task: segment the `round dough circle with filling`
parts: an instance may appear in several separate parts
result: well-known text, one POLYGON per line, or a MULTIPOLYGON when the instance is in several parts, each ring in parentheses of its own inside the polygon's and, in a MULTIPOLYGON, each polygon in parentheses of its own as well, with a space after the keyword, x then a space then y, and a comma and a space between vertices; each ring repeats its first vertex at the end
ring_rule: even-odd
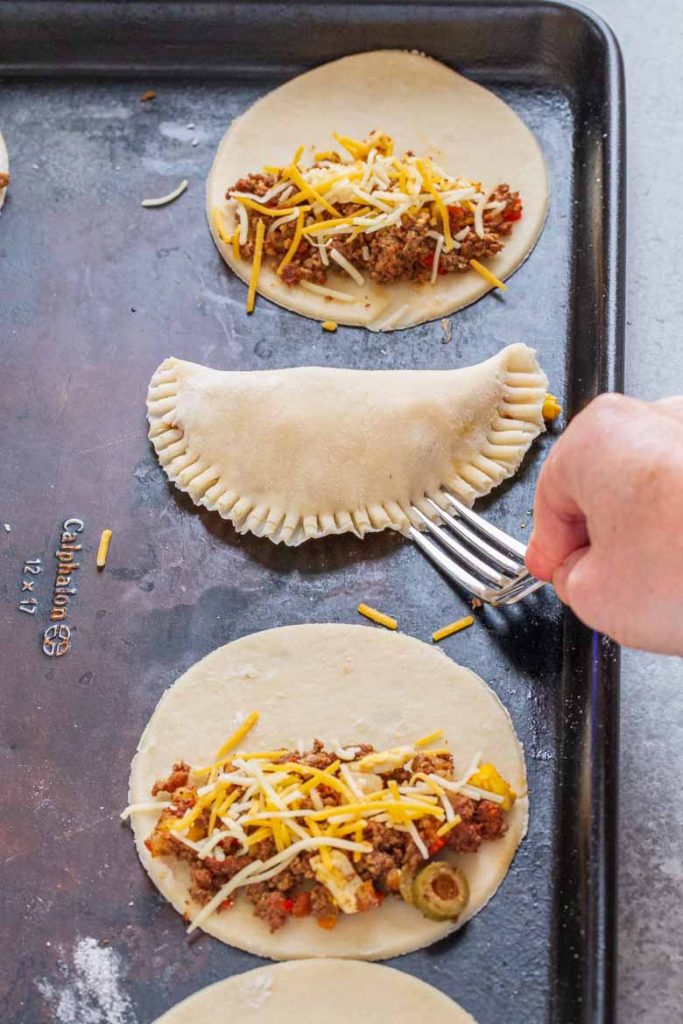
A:
MULTIPOLYGON (((211 915, 203 924, 204 930, 225 942, 252 953, 274 959, 345 957, 372 960, 397 956, 431 944, 460 927, 489 901, 501 882, 527 829, 528 803, 523 752, 507 711, 484 681, 431 646, 404 635, 362 626, 320 624, 282 627, 250 635, 215 650, 180 677, 163 695, 143 734, 131 769, 130 804, 148 802, 154 782, 167 776, 174 762, 182 760, 194 767, 211 763, 217 750, 252 710, 260 711, 260 721, 239 746, 243 751, 296 747, 302 740, 308 749, 314 737, 328 744, 366 742, 381 750, 409 743, 437 729, 443 729, 454 758, 456 776, 465 772, 476 752, 495 765, 519 796, 507 817, 508 830, 501 839, 483 843, 478 853, 453 857, 468 877, 471 900, 457 922, 432 922, 398 898, 387 898, 379 908, 353 915, 342 914, 334 930, 322 932, 313 918, 291 919, 273 934, 242 894, 231 909, 211 915)), ((156 886, 181 914, 199 912, 188 896, 189 865, 174 858, 152 858, 144 844, 158 817, 157 811, 134 812, 132 819, 138 855, 156 886)))
MULTIPOLYGON (((232 248, 219 238, 211 213, 216 206, 223 208, 226 192, 240 177, 261 171, 263 165, 288 165, 296 149, 304 144, 307 160, 313 150, 333 147, 332 131, 364 139, 374 128, 393 137, 396 155, 411 150, 418 156, 432 155, 447 173, 482 183, 490 191, 503 182, 522 195, 524 216, 515 224, 502 252, 485 263, 500 280, 509 277, 529 255, 542 230, 548 206, 548 181, 544 158, 534 135, 514 111, 495 94, 431 58, 412 52, 390 50, 359 53, 321 66, 295 78, 261 98, 231 124, 219 146, 207 183, 207 211, 210 229, 222 257, 241 279, 248 283, 252 261, 235 258, 232 248)), ((284 283, 270 263, 263 261, 257 290, 271 301, 313 319, 378 329, 400 309, 408 307, 395 326, 403 328, 448 315, 478 299, 493 287, 474 270, 440 276, 434 284, 409 282, 355 284, 345 272, 330 272, 329 287, 356 295, 357 302, 334 300, 284 283)), ((231 233, 235 223, 226 215, 226 226, 231 233)))

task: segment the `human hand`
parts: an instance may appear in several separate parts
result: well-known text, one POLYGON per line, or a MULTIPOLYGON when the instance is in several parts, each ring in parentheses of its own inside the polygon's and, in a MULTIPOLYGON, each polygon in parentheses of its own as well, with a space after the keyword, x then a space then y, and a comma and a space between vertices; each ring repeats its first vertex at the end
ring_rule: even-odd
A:
POLYGON ((525 562, 532 575, 552 582, 561 600, 586 624, 625 645, 663 653, 683 655, 683 396, 650 403, 616 394, 599 396, 570 423, 543 466, 536 493, 533 531, 525 562))

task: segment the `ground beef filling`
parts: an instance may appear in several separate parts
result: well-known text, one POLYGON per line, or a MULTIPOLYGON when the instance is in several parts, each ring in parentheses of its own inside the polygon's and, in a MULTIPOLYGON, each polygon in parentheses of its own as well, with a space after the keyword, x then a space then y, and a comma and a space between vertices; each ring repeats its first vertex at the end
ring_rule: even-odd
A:
MULTIPOLYGON (((427 281, 431 279, 434 260, 435 240, 428 235, 428 231, 441 230, 440 220, 432 224, 429 209, 422 208, 416 215, 404 215, 401 223, 369 234, 360 233, 353 239, 346 235, 333 238, 328 246, 337 250, 364 275, 379 283, 389 283, 397 281, 427 281)), ((440 254, 438 275, 471 271, 470 260, 486 261, 501 251, 514 223, 522 217, 522 202, 518 192, 511 192, 508 184, 500 184, 491 195, 489 201, 505 203, 503 208, 483 212, 484 236, 480 237, 475 233, 472 213, 464 205, 456 204, 448 207, 451 232, 454 236, 468 227, 468 233, 459 242, 460 248, 440 254)), ((248 240, 240 249, 242 256, 250 261, 254 254, 256 224, 259 219, 265 221, 266 231, 263 248, 264 259, 278 265, 291 246, 297 224, 294 220, 273 228, 273 218, 250 211, 248 240)), ((282 272, 282 280, 290 286, 304 281, 325 284, 329 268, 324 265, 318 247, 304 237, 300 242, 296 254, 282 272)), ((272 174, 253 174, 238 181, 226 194, 227 199, 232 191, 245 191, 261 197, 278 181, 272 174)), ((338 209, 344 217, 355 215, 363 208, 360 204, 341 204, 338 209)), ((272 207, 279 205, 279 196, 265 204, 272 207)))
MULTIPOLYGON (((194 850, 177 839, 165 824, 172 818, 181 818, 197 801, 196 789, 188 783, 191 768, 183 762, 177 762, 167 778, 154 783, 152 795, 169 795, 172 805, 163 810, 154 830, 145 843, 152 856, 173 857, 189 864, 191 877, 189 894, 199 905, 204 905, 235 875, 255 859, 266 860, 277 852, 274 842, 268 838, 251 847, 248 854, 241 854, 238 840, 227 837, 220 841, 209 856, 200 860, 194 850)), ((315 853, 306 851, 299 854, 283 871, 266 881, 236 890, 218 909, 228 910, 242 893, 253 906, 254 915, 266 922, 272 932, 284 926, 290 918, 313 916, 321 927, 331 929, 337 921, 339 909, 327 888, 316 880, 310 859, 315 853)), ((425 861, 410 835, 372 820, 363 833, 363 840, 373 845, 373 852, 362 854, 353 865, 364 884, 358 894, 359 910, 372 909, 389 896, 400 897, 399 888, 402 869, 413 870, 424 865, 425 861)), ((440 822, 429 815, 417 820, 415 826, 432 857, 445 849, 458 853, 475 853, 484 841, 500 838, 507 828, 500 806, 489 800, 475 801, 457 794, 449 794, 449 800, 462 821, 443 838, 436 835, 440 822)), ((281 757, 281 762, 294 761, 321 769, 327 768, 337 758, 315 739, 312 749, 306 753, 288 752, 281 757)), ((453 779, 453 763, 451 755, 416 754, 412 771, 431 772, 453 779)), ((194 841, 200 841, 207 836, 210 815, 207 809, 194 822, 186 836, 194 841)), ((336 806, 343 800, 335 790, 320 784, 318 791, 325 806, 336 806)), ((394 779, 401 785, 413 774, 403 768, 382 776, 384 780, 394 779)), ((359 758, 374 751, 370 745, 358 744, 359 758)))

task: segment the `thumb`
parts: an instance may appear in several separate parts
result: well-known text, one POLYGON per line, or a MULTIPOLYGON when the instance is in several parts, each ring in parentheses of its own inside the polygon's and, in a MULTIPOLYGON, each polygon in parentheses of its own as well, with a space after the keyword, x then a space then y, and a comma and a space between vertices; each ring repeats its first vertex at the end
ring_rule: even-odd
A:
POLYGON ((572 579, 579 571, 582 563, 587 557, 591 551, 590 544, 573 551, 561 564, 555 571, 552 578, 553 587, 563 603, 572 607, 571 597, 572 579))

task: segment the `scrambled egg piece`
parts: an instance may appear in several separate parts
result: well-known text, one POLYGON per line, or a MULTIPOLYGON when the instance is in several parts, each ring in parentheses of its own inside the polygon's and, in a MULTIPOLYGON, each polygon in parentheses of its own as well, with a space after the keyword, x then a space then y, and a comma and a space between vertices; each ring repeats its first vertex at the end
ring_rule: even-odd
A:
POLYGON ((371 753, 361 758, 356 767, 359 772, 372 772, 378 774, 389 773, 394 771, 413 759, 415 752, 414 747, 402 746, 387 751, 371 753))
POLYGON ((310 862, 317 880, 328 889, 337 904, 344 913, 351 914, 358 912, 358 894, 364 883, 356 872, 348 858, 343 852, 330 848, 329 855, 333 867, 325 867, 322 858, 318 855, 311 857, 310 862))

